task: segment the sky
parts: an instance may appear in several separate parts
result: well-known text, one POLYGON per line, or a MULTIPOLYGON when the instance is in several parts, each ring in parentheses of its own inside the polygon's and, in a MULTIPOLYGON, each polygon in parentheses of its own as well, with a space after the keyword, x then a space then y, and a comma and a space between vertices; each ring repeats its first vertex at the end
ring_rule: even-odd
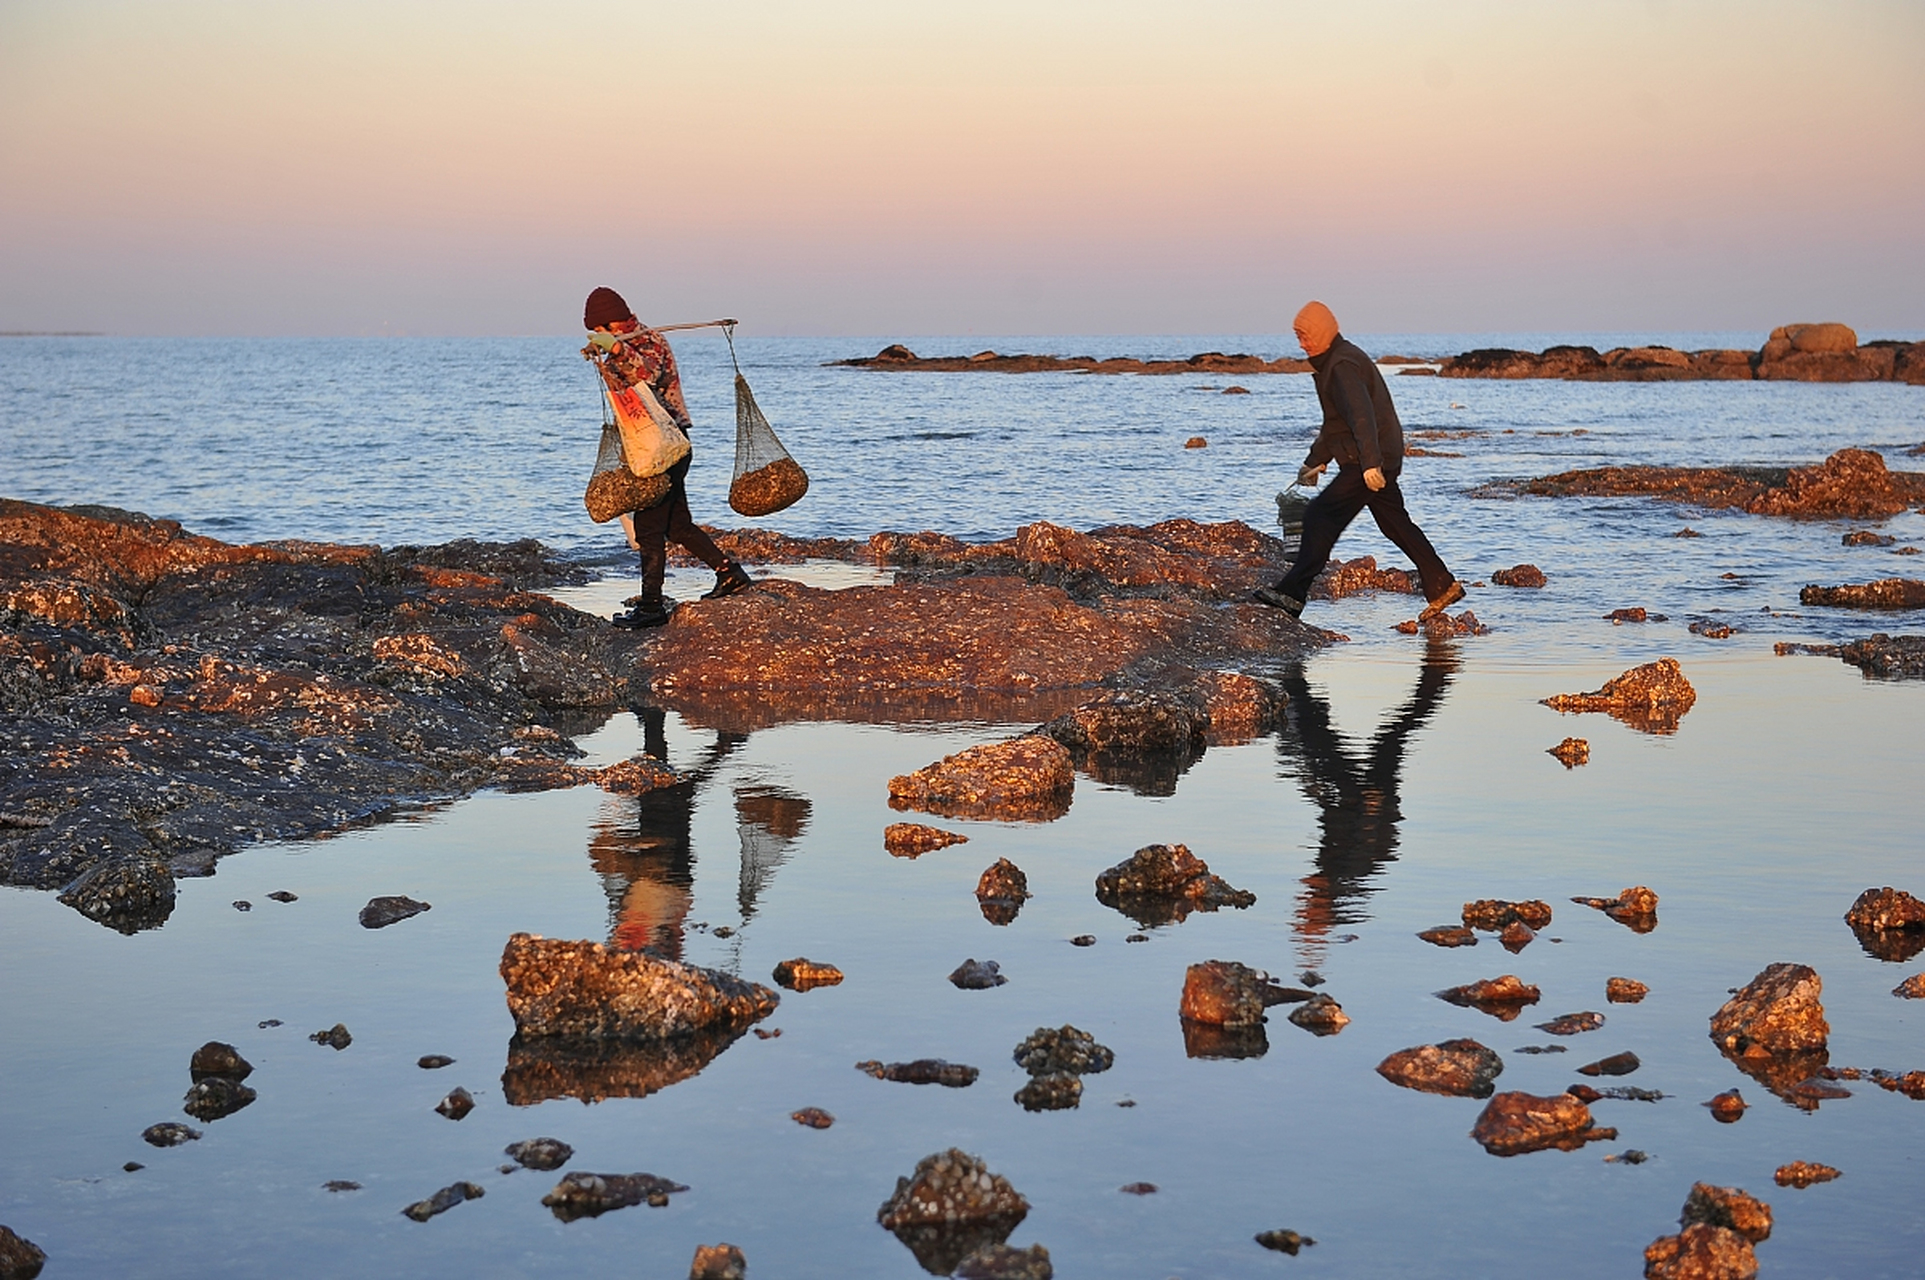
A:
POLYGON ((1913 0, 1712 0, 1213 2, 650 0, 527 3, 428 0, 0 0, 0 328, 172 335, 559 334, 576 332, 587 289, 609 283, 652 322, 738 316, 744 335, 1283 333, 1303 299, 1322 297, 1354 332, 1765 330, 1788 321, 1843 320, 1867 334, 1925 328, 1925 5, 1913 0))

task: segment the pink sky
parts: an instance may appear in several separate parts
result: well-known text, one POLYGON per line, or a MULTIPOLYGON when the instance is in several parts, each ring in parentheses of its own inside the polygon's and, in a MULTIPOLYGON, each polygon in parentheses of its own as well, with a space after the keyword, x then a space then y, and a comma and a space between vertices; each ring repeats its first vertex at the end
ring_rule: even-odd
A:
POLYGON ((173 3, 6 0, 0 17, 0 327, 174 334, 571 333, 587 288, 610 282, 655 321, 732 314, 760 334, 1283 332, 1304 297, 1325 297, 1353 331, 1765 329, 1792 320, 1840 319, 1868 333, 1925 328, 1925 7, 1915 3, 1204 3, 664 3, 173 3))

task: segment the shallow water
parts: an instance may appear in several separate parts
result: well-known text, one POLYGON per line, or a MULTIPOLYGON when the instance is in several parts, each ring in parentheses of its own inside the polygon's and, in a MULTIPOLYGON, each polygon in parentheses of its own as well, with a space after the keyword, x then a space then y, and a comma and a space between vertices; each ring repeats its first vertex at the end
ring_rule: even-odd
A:
MULTIPOLYGON (((1844 527, 1708 514, 1644 500, 1465 500, 1470 484, 1610 461, 1805 462, 1848 444, 1909 447, 1925 435, 1925 394, 1914 387, 1393 381, 1406 425, 1490 433, 1426 445, 1466 455, 1409 462, 1411 507, 1464 578, 1530 559, 1552 577, 1546 591, 1472 591, 1492 634, 1432 648, 1389 631, 1411 600, 1376 596, 1312 608, 1354 640, 1308 662, 1291 731, 1208 753, 1163 797, 1079 781, 1070 814, 1049 825, 937 822, 972 839, 910 861, 883 852, 887 779, 1010 726, 796 724, 730 740, 666 716, 669 758, 702 778, 683 807, 579 791, 477 797, 400 823, 230 856, 213 879, 187 881, 166 928, 124 939, 39 893, 0 892, 2 1122, 14 1156, 0 1173, 0 1219, 46 1248, 64 1274, 683 1274, 696 1243, 733 1240, 759 1275, 921 1275, 874 1210, 922 1155, 954 1145, 980 1154, 1033 1202, 1011 1243, 1045 1242, 1064 1276, 1634 1274, 1696 1179, 1742 1186, 1772 1203, 1778 1224, 1759 1257, 1776 1275, 1914 1276, 1925 1230, 1914 1206, 1925 1105, 1865 1084, 1809 1115, 1776 1100, 1717 1056, 1705 1024, 1730 989, 1780 959, 1821 972, 1836 1065, 1925 1068, 1925 1022, 1889 989, 1917 968, 1869 958, 1840 919, 1859 889, 1919 883, 1915 743, 1925 685, 1870 682, 1835 660, 1772 657, 1771 642, 1918 630, 1920 618, 1800 611, 1798 586, 1916 572, 1917 561, 1839 544, 1844 527), (843 968, 843 985, 798 994, 695 1077, 647 1098, 508 1106, 500 1084, 511 1031, 495 966, 509 932, 596 939, 681 915, 684 955, 765 982, 776 961, 802 954, 843 968), (1582 1063, 1630 1048, 1645 1064, 1624 1082, 1674 1096, 1593 1107, 1621 1141, 1498 1160, 1465 1136, 1481 1104, 1397 1090, 1370 1069, 1390 1051, 1470 1035, 1505 1056, 1499 1087, 1556 1092, 1582 1063), (1232 958, 1286 976, 1314 965, 1354 1023, 1321 1040, 1272 1015, 1262 1058, 1189 1059, 1175 1008, 1186 964, 1232 958), (1258 904, 1144 932, 1094 899, 1093 877, 1149 840, 1183 841, 1258 904), (570 1169, 664 1174, 692 1187, 670 1204, 562 1225, 537 1204, 557 1174, 493 1172, 505 1143, 547 1133, 578 1148, 570 1169), (1538 706, 1665 653, 1680 658, 1700 697, 1674 736, 1538 706), (189 1053, 206 1039, 231 1040, 255 1065, 259 1101, 176 1150, 146 1148, 140 1130, 179 1114, 189 1053), (1010 1051, 1031 1029, 1068 1021, 1117 1051, 1074 1112, 1024 1113, 1010 1051), (1482 896, 1547 898, 1558 918, 1526 951, 1432 949, 1413 936, 1482 896), (1511 1024, 1435 1000, 1434 989, 1504 972, 1541 985, 1545 999, 1511 1024), (927 1056, 975 1064, 984 1076, 962 1091, 875 1082, 851 1064, 927 1056), (1564 899, 1641 882, 1662 894, 1659 929, 1643 937, 1564 899), (1000 855, 1024 867, 1035 897, 1002 929, 977 913, 974 879, 1000 855), (432 901, 432 912, 373 933, 354 923, 361 903, 394 892, 432 901), (1608 1018, 1557 1056, 1513 1052, 1553 1041, 1530 1024, 1583 1008, 1608 1018), (416 1225, 399 1208, 461 1178, 489 1195, 416 1225), (1771 1169, 1794 1158, 1836 1164, 1846 1177, 1802 1192, 1771 1186, 1771 1169), (944 977, 967 956, 1001 961, 1006 987, 956 992, 944 977), (1755 1105, 1738 1125, 1717 1125, 1697 1103, 1734 1085, 1755 1105), (1591 740, 1591 764, 1568 772, 1542 752, 1568 733, 1591 740), (1275 1226, 1319 1241, 1292 1260, 1250 1242, 1275 1226), (1605 1005, 1605 977, 1648 981, 1642 1005, 1605 1005), (457 1083, 480 1102, 459 1124, 430 1110, 457 1083), (1684 630, 1717 610, 1742 632, 1718 643, 1684 630), (1637 603, 1672 620, 1613 627, 1600 614, 1637 603), (356 1039, 339 1054, 305 1038, 340 1021, 356 1039), (838 1117, 821 1133, 787 1119, 810 1104, 838 1117), (1601 1160, 1629 1146, 1653 1156, 1636 1168, 1601 1160)), ((408 541, 531 535, 588 553, 612 540, 578 515, 584 375, 563 343, 170 343, 79 346, 0 344, 8 495, 131 505, 219 536, 408 541), (109 422, 101 370, 162 369, 176 392, 109 422), (271 439, 281 460, 238 487, 193 461, 257 453, 271 439), (469 482, 426 491, 394 458, 434 475, 465 459, 469 482), (293 359, 308 390, 263 409, 293 359)), ((816 479, 809 500, 771 523, 795 532, 860 536, 884 526, 999 536, 1027 519, 1267 518, 1301 448, 1308 380, 1252 378, 1248 398, 1195 391, 1225 380, 886 375, 816 367, 881 342, 744 344, 759 399, 816 479)), ((1283 350, 1274 340, 1047 340, 1067 353, 1283 350)), ((726 356, 684 343, 697 422, 726 423, 726 356)), ((697 459, 696 514, 724 523, 725 447, 697 459)), ((641 749, 644 726, 624 712, 582 744, 603 761, 641 749)), ((1398 559, 1363 522, 1339 550, 1398 559)), ((1886 522, 1903 543, 1925 544, 1925 516, 1886 522)), ((974 340, 951 348, 1045 349, 1043 339, 974 340)), ((846 565, 781 570, 836 585, 846 565)), ((599 606, 625 589, 615 578, 580 591, 599 606)))

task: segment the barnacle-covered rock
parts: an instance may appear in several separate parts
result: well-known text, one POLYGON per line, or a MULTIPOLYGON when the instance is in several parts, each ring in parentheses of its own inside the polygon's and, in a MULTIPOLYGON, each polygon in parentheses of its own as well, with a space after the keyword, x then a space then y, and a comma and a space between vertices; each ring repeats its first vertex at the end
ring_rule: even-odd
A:
POLYGON ((769 1015, 780 1001, 775 991, 717 971, 609 948, 597 943, 550 940, 518 932, 507 941, 500 965, 509 1011, 522 1037, 562 1036, 655 1039, 680 1036, 711 1028, 742 1028, 769 1015))
POLYGON ((1222 907, 1247 908, 1256 902, 1255 894, 1237 889, 1210 872, 1208 865, 1182 845, 1153 845, 1138 849, 1129 859, 1100 873, 1096 879, 1096 898, 1101 902, 1147 926, 1180 922, 1193 911, 1213 912, 1222 907))

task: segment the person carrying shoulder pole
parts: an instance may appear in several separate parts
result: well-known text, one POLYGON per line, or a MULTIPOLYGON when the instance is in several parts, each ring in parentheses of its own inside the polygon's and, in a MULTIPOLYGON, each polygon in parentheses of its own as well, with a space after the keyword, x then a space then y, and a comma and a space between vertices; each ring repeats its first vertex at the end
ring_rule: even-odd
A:
POLYGON ((1325 566, 1342 531, 1367 506, 1380 530, 1415 562, 1427 602, 1418 620, 1428 620, 1464 597, 1464 588, 1408 513, 1398 483, 1404 450, 1401 426, 1383 378, 1370 356, 1342 336, 1332 311, 1320 301, 1310 301, 1299 311, 1292 327, 1309 360, 1322 413, 1322 426, 1298 474, 1298 484, 1315 485, 1330 460, 1339 463, 1338 475, 1305 508, 1299 557, 1275 587, 1257 587, 1251 598, 1299 617, 1312 583, 1325 566))

